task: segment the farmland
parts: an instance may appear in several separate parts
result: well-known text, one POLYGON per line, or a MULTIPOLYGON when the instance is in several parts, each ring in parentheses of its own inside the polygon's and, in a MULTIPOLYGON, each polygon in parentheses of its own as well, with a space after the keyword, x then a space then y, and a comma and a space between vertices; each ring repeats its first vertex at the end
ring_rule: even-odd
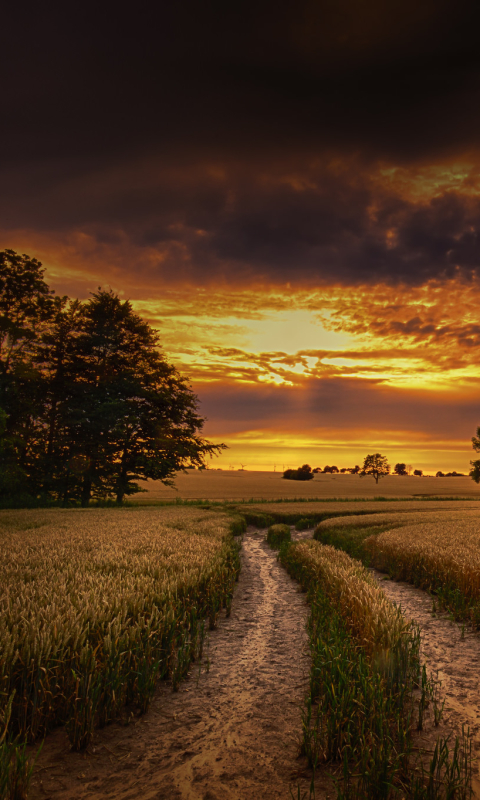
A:
MULTIPOLYGON (((2 620, 1 720, 8 721, 9 766, 20 775, 27 770, 22 742, 37 743, 49 732, 33 777, 30 798, 103 798, 112 793, 125 800, 141 788, 159 796, 186 797, 193 782, 206 795, 214 784, 222 795, 234 798, 259 794, 272 800, 288 789, 298 739, 315 778, 317 798, 336 797, 322 764, 331 764, 337 777, 343 772, 344 789, 369 798, 383 781, 404 787, 412 775, 422 781, 419 763, 411 774, 415 730, 430 703, 430 728, 435 687, 426 673, 422 676, 417 627, 394 607, 367 569, 339 549, 352 536, 367 556, 395 576, 415 581, 414 568, 440 588, 457 565, 457 584, 448 583, 448 591, 458 597, 459 577, 468 572, 468 589, 472 589, 479 549, 477 501, 431 499, 375 500, 369 497, 355 501, 330 499, 204 506, 170 505, 116 509, 0 511, 0 573, 2 620), (240 514, 273 524, 270 538, 295 539, 288 551, 280 550, 281 562, 308 592, 310 657, 306 658, 304 636, 305 602, 265 541, 265 533, 251 527, 243 540, 242 571, 238 590, 238 547, 230 533, 242 531, 240 514), (90 742, 116 755, 147 754, 151 769, 114 774, 108 761, 95 759, 98 780, 82 783, 89 772, 77 756, 91 764, 90 742), (230 795, 216 761, 229 762, 243 793, 230 795), (182 761, 174 759, 177 745, 193 755, 187 781, 182 761), (312 541, 312 519, 322 519, 314 535, 329 542, 312 541), (417 555, 421 529, 424 559, 417 555), (307 697, 303 721, 297 711, 307 697), (60 792, 53 775, 68 788, 60 792), (288 527, 299 520, 299 533, 288 527), (194 659, 196 679, 189 677, 194 659)), ((468 767, 450 759, 448 763, 462 783, 467 779, 468 767)), ((444 765, 434 780, 449 780, 444 765)), ((297 781, 304 794, 308 783, 302 774, 297 781)), ((426 744, 434 751, 437 728, 426 744)))
POLYGON ((238 551, 231 535, 232 517, 191 508, 134 510, 42 511, 4 512, 0 514, 1 658, 1 714, 8 741, 33 742, 58 724, 65 724, 72 749, 81 750, 87 746, 96 725, 102 726, 119 716, 125 703, 146 712, 158 678, 169 677, 175 689, 193 659, 201 653, 206 627, 214 627, 221 607, 229 607, 238 571, 238 551))
MULTIPOLYGON (((366 797, 389 796, 389 787, 414 789, 415 779, 411 764, 413 692, 418 684, 419 664, 419 635, 415 625, 404 618, 400 610, 390 602, 366 569, 343 552, 311 540, 298 543, 281 551, 281 558, 287 569, 308 589, 311 612, 309 623, 312 657, 310 688, 303 725, 303 748, 312 769, 324 762, 343 762, 343 788, 345 796, 366 797)), ((420 710, 428 689, 425 683, 419 703, 420 710)))
POLYGON ((459 618, 469 621, 478 626, 480 622, 480 521, 477 509, 459 508, 451 508, 444 510, 434 509, 428 513, 416 511, 407 511, 401 514, 389 511, 380 513, 338 517, 322 521, 315 531, 315 538, 326 544, 333 544, 360 558, 370 565, 388 573, 396 579, 408 581, 435 594, 441 603, 459 618))
POLYGON ((380 495, 387 497, 412 497, 431 496, 480 498, 480 488, 469 478, 400 477, 391 475, 384 478, 377 485, 372 478, 346 474, 316 474, 312 480, 303 482, 284 480, 281 472, 242 471, 208 469, 203 471, 193 470, 177 474, 175 481, 176 488, 168 487, 156 480, 143 484, 147 492, 136 496, 133 502, 143 504, 178 499, 240 500, 259 499, 273 500, 301 498, 373 498, 380 495))

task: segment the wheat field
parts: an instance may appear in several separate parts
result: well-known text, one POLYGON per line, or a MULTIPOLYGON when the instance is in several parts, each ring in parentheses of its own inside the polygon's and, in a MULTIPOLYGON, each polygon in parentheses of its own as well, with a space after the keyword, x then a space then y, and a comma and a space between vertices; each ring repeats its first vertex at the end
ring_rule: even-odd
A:
POLYGON ((84 749, 95 727, 116 718, 126 702, 145 712, 159 677, 171 677, 174 688, 202 647, 205 625, 214 626, 220 609, 229 605, 239 567, 238 548, 231 535, 232 516, 193 508, 167 508, 160 509, 0 511, 0 718, 9 736, 33 741, 54 726, 65 722, 73 749, 84 749))
POLYGON ((316 474, 311 481, 302 482, 282 479, 282 472, 242 471, 208 469, 203 471, 189 470, 185 473, 178 473, 175 479, 175 488, 165 486, 159 481, 151 481, 141 484, 148 492, 136 495, 132 501, 141 505, 176 499, 241 500, 257 499, 330 498, 373 498, 377 496, 394 497, 437 496, 480 498, 480 488, 469 478, 444 478, 403 476, 388 476, 380 480, 378 486, 371 477, 360 478, 356 475, 345 474, 331 475, 316 474))

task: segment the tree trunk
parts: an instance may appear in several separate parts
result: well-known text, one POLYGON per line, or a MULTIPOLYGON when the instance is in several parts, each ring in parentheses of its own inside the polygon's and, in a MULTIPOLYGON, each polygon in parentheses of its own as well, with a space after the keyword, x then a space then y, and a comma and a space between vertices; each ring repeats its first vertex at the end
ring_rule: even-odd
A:
POLYGON ((116 504, 121 505, 123 501, 124 496, 128 481, 127 480, 127 452, 126 447, 122 455, 122 459, 120 473, 118 479, 116 497, 116 504))
POLYGON ((88 507, 91 498, 92 480, 90 469, 85 473, 83 480, 81 496, 81 507, 88 507))

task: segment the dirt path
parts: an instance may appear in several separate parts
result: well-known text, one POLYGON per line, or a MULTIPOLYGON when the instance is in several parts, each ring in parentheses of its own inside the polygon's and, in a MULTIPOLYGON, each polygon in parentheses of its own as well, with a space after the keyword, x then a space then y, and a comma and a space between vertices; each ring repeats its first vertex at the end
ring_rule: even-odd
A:
POLYGON ((210 663, 209 672, 193 664, 191 676, 175 695, 165 686, 161 686, 147 714, 126 728, 116 724, 96 734, 93 751, 85 755, 69 753, 64 731, 58 731, 48 737, 37 766, 30 800, 102 800, 109 797, 118 800, 174 800, 243 800, 260 797, 264 800, 290 797, 289 786, 296 793, 298 783, 305 789, 309 783, 303 774, 304 760, 297 760, 302 719, 300 709, 308 681, 309 663, 305 625, 307 610, 305 595, 299 593, 297 585, 277 563, 275 553, 263 542, 264 534, 250 529, 244 537, 240 580, 236 589, 230 618, 221 620, 217 630, 211 632, 207 656, 210 663))
POLYGON ((432 615, 432 597, 425 592, 409 584, 389 580, 381 573, 373 571, 386 595, 400 605, 405 616, 413 619, 420 625, 422 644, 422 655, 427 665, 427 669, 437 675, 442 683, 440 695, 446 699, 443 718, 443 725, 435 734, 444 735, 451 730, 456 735, 461 734, 462 723, 469 727, 473 737, 473 751, 478 760, 475 767, 474 790, 474 797, 480 798, 480 635, 466 628, 462 631, 462 625, 451 621, 446 614, 432 615))

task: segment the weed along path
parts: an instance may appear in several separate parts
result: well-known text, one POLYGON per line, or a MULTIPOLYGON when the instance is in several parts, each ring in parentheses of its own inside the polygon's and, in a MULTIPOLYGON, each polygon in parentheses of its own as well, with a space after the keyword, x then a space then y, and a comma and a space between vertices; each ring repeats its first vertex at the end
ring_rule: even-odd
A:
POLYGON ((256 797, 266 800, 290 797, 290 786, 296 797, 299 783, 304 792, 308 787, 308 775, 302 775, 303 760, 297 760, 301 727, 301 708, 306 691, 310 666, 305 625, 308 608, 298 585, 277 562, 275 553, 264 542, 264 534, 250 528, 243 538, 242 569, 234 595, 230 619, 222 617, 216 630, 211 632, 200 672, 198 663, 192 666, 190 678, 183 682, 177 694, 165 685, 160 686, 147 714, 126 726, 114 724, 96 733, 93 743, 86 754, 70 753, 63 729, 48 736, 36 767, 29 797, 33 800, 102 800, 109 797, 118 800, 174 800, 240 800, 256 797))
POLYGON ((455 735, 461 735, 462 724, 469 728, 472 735, 472 746, 473 756, 477 759, 473 769, 474 776, 472 786, 475 798, 480 798, 480 635, 460 623, 453 622, 445 613, 432 614, 433 598, 424 591, 409 584, 386 579, 383 573, 373 571, 387 597, 400 605, 405 616, 414 620, 419 624, 422 644, 422 658, 426 663, 428 670, 436 674, 441 682, 441 699, 445 698, 445 703, 442 727, 438 729, 439 735, 447 735, 450 731, 455 735))

